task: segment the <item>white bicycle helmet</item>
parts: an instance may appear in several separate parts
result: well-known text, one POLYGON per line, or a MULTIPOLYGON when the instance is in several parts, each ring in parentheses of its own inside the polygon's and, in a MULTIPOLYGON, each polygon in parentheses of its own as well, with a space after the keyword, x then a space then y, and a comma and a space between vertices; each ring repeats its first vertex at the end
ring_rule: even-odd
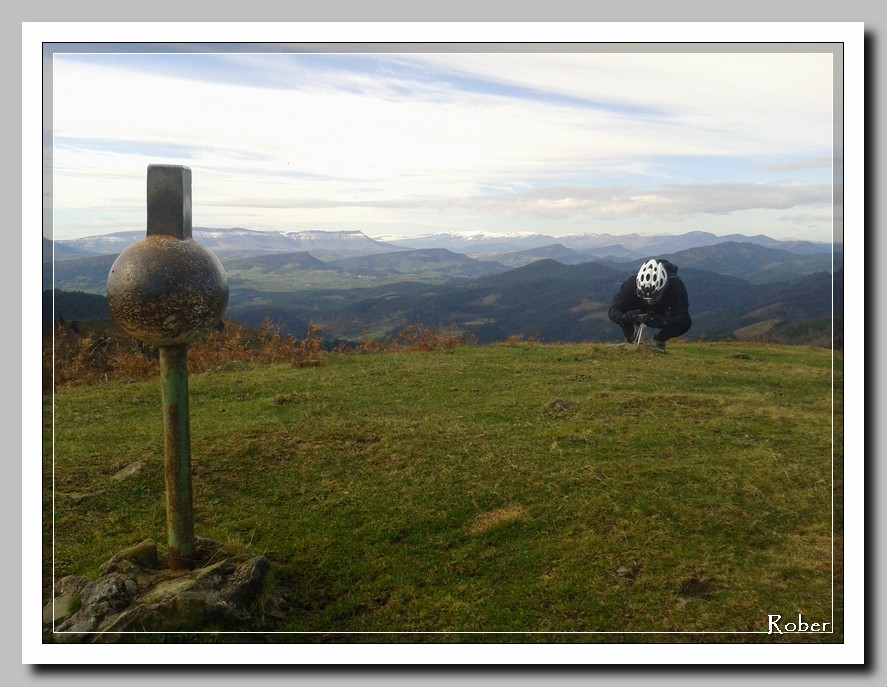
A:
POLYGON ((655 299, 659 297, 666 285, 668 278, 665 267, 658 261, 654 259, 650 259, 643 264, 637 274, 636 280, 637 294, 640 297, 646 299, 655 299))

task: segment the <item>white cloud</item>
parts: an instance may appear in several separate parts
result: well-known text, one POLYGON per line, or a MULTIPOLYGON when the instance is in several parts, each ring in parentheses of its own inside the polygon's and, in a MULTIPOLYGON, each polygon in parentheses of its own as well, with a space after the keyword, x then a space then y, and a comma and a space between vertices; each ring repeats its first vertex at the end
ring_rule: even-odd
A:
POLYGON ((506 55, 449 53, 417 58, 439 65, 541 91, 554 92, 612 106, 660 113, 661 117, 704 131, 733 131, 753 139, 778 141, 781 147, 794 144, 820 145, 831 140, 832 94, 832 55, 827 53, 686 53, 597 53, 537 55, 523 53, 506 55))
MULTIPOLYGON (((53 74, 54 202, 58 219, 91 207, 128 216, 144 203, 144 172, 149 163, 185 164, 193 169, 195 220, 203 211, 217 226, 226 224, 225 217, 271 226, 299 223, 358 222, 361 214, 383 225, 403 224, 453 212, 452 222, 484 222, 490 215, 557 219, 582 215, 601 218, 727 212, 756 207, 790 209, 792 202, 811 204, 801 185, 789 193, 785 186, 748 193, 757 179, 743 176, 731 184, 699 185, 699 160, 721 158, 747 159, 748 170, 779 166, 788 180, 798 160, 827 158, 831 143, 830 64, 824 55, 689 55, 559 54, 473 55, 453 54, 399 56, 410 68, 341 72, 324 65, 321 71, 270 56, 226 55, 225 62, 242 70, 237 83, 197 79, 187 72, 172 76, 57 58, 53 74), (258 85, 244 84, 242 73, 245 65, 260 66, 258 85), (663 159, 673 160, 667 177, 659 167, 663 159), (560 198, 548 189, 573 188, 560 198), (424 80, 420 68, 433 69, 424 80), (627 189, 610 198, 618 185, 627 189)), ((57 229, 74 232, 59 219, 57 229)))

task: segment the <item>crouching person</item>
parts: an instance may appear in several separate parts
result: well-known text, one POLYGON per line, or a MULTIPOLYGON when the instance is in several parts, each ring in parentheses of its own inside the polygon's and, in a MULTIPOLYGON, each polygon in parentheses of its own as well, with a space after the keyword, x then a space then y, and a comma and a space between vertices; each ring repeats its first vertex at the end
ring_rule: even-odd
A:
POLYGON ((609 319, 620 326, 627 342, 634 343, 638 325, 642 324, 659 331, 653 335, 651 344, 664 351, 667 340, 682 335, 690 329, 692 322, 690 316, 687 290, 677 273, 678 268, 667 260, 650 259, 645 262, 637 273, 625 280, 614 297, 609 313, 609 319))

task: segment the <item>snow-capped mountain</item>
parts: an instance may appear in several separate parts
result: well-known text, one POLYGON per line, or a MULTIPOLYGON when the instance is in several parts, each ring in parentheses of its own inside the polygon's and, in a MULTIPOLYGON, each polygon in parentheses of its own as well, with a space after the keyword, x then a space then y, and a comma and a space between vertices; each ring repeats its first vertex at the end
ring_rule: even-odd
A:
MULTIPOLYGON (((739 235, 719 236, 705 231, 693 231, 678 235, 647 236, 635 233, 624 235, 582 233, 568 236, 556 236, 534 233, 499 234, 482 232, 449 232, 410 236, 385 236, 373 238, 361 231, 328 231, 312 230, 292 232, 250 230, 243 228, 194 228, 193 237, 220 257, 246 257, 270 253, 306 251, 325 259, 373 254, 410 249, 445 249, 474 257, 493 256, 550 247, 556 245, 584 254, 589 259, 628 261, 729 242, 750 243, 770 248, 778 248, 799 254, 828 253, 832 251, 832 244, 803 241, 779 241, 763 235, 749 236, 739 235)), ((144 231, 135 230, 56 242, 55 261, 62 260, 68 257, 117 254, 145 237, 144 231)), ((51 259, 52 251, 46 251, 45 261, 51 259)), ((842 244, 835 244, 834 251, 842 251, 842 244)))
POLYGON ((386 243, 404 248, 422 249, 431 248, 442 248, 472 254, 493 254, 538 248, 560 242, 560 239, 549 235, 530 233, 442 232, 415 236, 388 236, 379 238, 386 243))
MULTIPOLYGON (((780 248, 798 253, 831 252, 832 244, 803 241, 780 241, 763 235, 749 236, 735 234, 721 237, 705 231, 692 231, 678 235, 660 235, 648 236, 635 233, 622 235, 583 233, 558 237, 535 233, 496 234, 481 232, 460 233, 447 232, 414 236, 387 236, 382 239, 389 245, 413 248, 444 248, 473 255, 487 255, 530 250, 555 245, 559 245, 594 257, 630 260, 728 242, 751 243, 772 248, 780 248)), ((834 249, 842 251, 842 244, 837 244, 834 249)))
MULTIPOLYGON (((261 255, 265 253, 311 251, 333 253, 339 255, 364 255, 392 251, 401 249, 373 239, 360 231, 308 231, 292 232, 258 231, 241 228, 202 228, 194 227, 193 238, 220 257, 261 255)), ((142 229, 82 238, 56 241, 57 247, 76 250, 81 255, 96 255, 117 254, 144 238, 146 233, 142 229)))

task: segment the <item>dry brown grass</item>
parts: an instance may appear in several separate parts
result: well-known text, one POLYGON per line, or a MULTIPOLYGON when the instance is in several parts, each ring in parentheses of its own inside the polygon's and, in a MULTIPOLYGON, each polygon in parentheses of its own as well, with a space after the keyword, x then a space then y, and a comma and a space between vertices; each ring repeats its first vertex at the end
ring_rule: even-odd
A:
POLYGON ((476 336, 470 332, 449 332, 439 326, 435 327, 427 327, 419 323, 406 326, 395 338, 389 337, 382 339, 378 339, 367 336, 363 337, 360 348, 364 353, 375 353, 391 351, 409 351, 426 352, 446 350, 454 350, 463 346, 472 345, 477 342, 476 336))
POLYGON ((424 351, 453 350, 464 345, 469 345, 476 342, 476 337, 470 333, 453 333, 445 331, 441 327, 429 328, 425 327, 421 324, 414 324, 405 327, 398 337, 400 346, 403 350, 424 351))
POLYGON ((479 514, 470 525, 468 529, 469 534, 477 534, 488 530, 492 528, 522 518, 526 513, 524 507, 518 504, 510 504, 510 505, 491 511, 479 514))
MULTIPOLYGON (((48 391, 53 387, 68 387, 114 380, 135 381, 155 378, 159 373, 159 359, 157 349, 141 343, 118 330, 112 330, 107 333, 92 332, 85 334, 57 322, 54 328, 46 327, 43 338, 43 391, 48 391)), ((323 363, 324 352, 320 326, 312 324, 304 340, 282 333, 281 327, 266 319, 256 331, 232 322, 226 322, 224 328, 214 331, 205 339, 190 346, 188 356, 189 372, 198 373, 222 369, 232 364, 288 364, 298 367, 317 366, 323 363)))
MULTIPOLYGON (((46 326, 43 337, 43 392, 58 388, 118 380, 137 381, 155 378, 159 373, 158 349, 139 342, 113 326, 98 327, 84 334, 82 325, 75 327, 58 322, 54 327, 46 326)), ((236 364, 287 364, 297 367, 322 366, 325 353, 321 326, 310 323, 306 338, 299 339, 283 331, 282 327, 266 318, 255 330, 230 321, 188 349, 188 370, 193 373, 214 372, 236 364)), ((396 351, 411 351, 426 352, 454 349, 476 343, 476 337, 471 333, 448 332, 440 327, 426 327, 420 324, 406 326, 396 337, 380 339, 365 337, 358 348, 352 350, 341 345, 336 352, 343 354, 353 350, 369 353, 396 351)))
POLYGON ((534 335, 526 338, 521 334, 510 334, 504 343, 509 346, 524 346, 528 345, 532 346, 541 344, 542 342, 539 337, 534 335))

